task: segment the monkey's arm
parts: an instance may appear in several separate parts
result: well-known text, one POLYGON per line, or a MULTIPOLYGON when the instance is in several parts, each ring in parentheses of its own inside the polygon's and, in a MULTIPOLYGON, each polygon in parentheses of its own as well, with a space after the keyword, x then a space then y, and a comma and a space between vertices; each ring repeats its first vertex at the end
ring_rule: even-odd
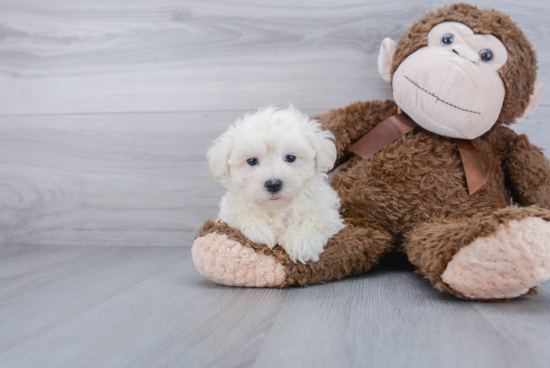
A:
POLYGON ((546 209, 550 209, 550 163, 539 148, 531 144, 525 135, 518 135, 509 129, 508 140, 509 143, 507 155, 505 159, 505 165, 508 176, 510 188, 515 202, 522 206, 536 205, 546 209))
POLYGON ((355 102, 343 108, 334 109, 322 114, 312 117, 321 123, 323 129, 331 131, 334 135, 336 140, 337 158, 334 168, 338 166, 349 159, 352 154, 348 151, 350 147, 367 133, 375 126, 387 118, 395 114, 397 107, 393 100, 381 101, 355 102))

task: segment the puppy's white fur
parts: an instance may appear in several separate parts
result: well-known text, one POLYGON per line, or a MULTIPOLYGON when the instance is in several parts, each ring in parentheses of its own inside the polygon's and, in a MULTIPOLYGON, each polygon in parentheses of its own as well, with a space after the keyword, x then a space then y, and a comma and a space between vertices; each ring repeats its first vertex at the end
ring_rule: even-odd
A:
POLYGON ((264 108, 235 122, 225 133, 214 142, 207 155, 214 179, 221 181, 228 190, 221 201, 219 219, 240 230, 246 237, 255 242, 265 244, 271 248, 277 244, 281 245, 294 262, 318 261, 329 238, 345 226, 339 214, 340 200, 335 190, 328 185, 326 172, 333 167, 336 157, 336 151, 332 133, 321 130, 319 123, 309 118, 291 105, 287 109, 281 110, 271 107, 264 108), (268 192, 265 186, 266 181, 280 179, 283 183, 282 191, 275 194, 268 192), (287 162, 288 155, 296 156, 295 162, 287 162), (257 164, 252 166, 246 160, 256 158, 257 164))

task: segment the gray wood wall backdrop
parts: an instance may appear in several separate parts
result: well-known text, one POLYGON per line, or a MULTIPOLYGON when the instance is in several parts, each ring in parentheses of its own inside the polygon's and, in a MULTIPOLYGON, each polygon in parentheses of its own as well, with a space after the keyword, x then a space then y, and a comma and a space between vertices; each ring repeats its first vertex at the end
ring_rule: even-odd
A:
MULTIPOLYGON (((396 39, 420 16, 452 1, 388 0, 316 0, 252 1, 203 0, 199 1, 153 0, 110 1, 104 0, 0 0, 0 244, 121 245, 190 246, 195 232, 207 217, 215 217, 222 188, 209 174, 204 154, 209 143, 243 113, 267 104, 286 106, 290 101, 310 115, 359 100, 391 98, 390 89, 377 74, 376 59, 379 45, 384 36, 396 39)), ((549 5, 547 0, 513 1, 476 1, 477 5, 494 7, 513 16, 537 48, 540 62, 539 79, 550 87, 550 40, 549 5)), ((538 113, 515 130, 526 132, 534 143, 550 149, 550 130, 546 122, 550 107, 550 93, 544 93, 538 113)))

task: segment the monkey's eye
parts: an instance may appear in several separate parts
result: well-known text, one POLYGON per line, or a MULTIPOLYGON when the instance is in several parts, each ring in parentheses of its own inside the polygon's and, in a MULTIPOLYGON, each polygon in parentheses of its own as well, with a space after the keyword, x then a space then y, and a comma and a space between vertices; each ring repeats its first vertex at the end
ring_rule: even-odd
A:
POLYGON ((289 162, 294 162, 296 160, 296 156, 291 155, 287 155, 285 158, 286 161, 289 162))
POLYGON ((254 166, 258 164, 258 160, 255 158, 249 158, 248 160, 247 158, 247 162, 250 166, 254 166))
POLYGON ((482 49, 479 54, 482 61, 487 63, 493 60, 493 54, 490 50, 486 49, 482 49))
POLYGON ((441 43, 443 46, 447 46, 451 45, 454 41, 454 35, 450 34, 445 34, 442 38, 441 43))

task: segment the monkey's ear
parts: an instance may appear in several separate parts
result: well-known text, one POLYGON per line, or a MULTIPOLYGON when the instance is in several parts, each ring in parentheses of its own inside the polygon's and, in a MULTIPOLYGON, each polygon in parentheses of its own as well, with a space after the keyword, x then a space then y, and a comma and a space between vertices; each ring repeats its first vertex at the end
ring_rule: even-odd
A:
POLYGON ((394 52, 395 54, 396 42, 389 38, 385 38, 382 42, 380 47, 378 59, 378 70, 381 76, 387 83, 391 83, 391 68, 394 52))
POLYGON ((519 123, 522 122, 531 116, 536 110, 539 104, 541 98, 543 83, 539 81, 538 80, 535 84, 535 88, 533 94, 530 96, 530 100, 528 105, 524 113, 520 118, 516 119, 515 123, 519 123))

